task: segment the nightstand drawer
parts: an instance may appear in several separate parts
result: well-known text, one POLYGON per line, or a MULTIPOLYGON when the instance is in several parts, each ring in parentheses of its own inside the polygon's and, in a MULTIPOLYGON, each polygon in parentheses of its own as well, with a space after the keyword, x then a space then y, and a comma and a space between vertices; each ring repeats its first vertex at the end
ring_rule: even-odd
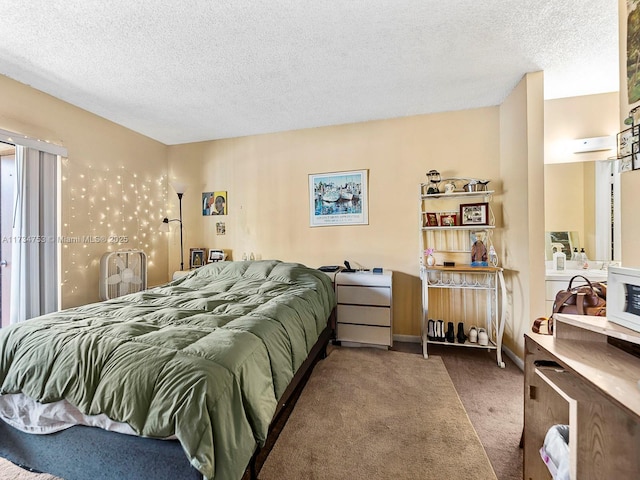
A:
POLYGON ((389 327, 384 327, 344 324, 338 323, 337 328, 337 340, 347 342, 355 342, 369 344, 382 345, 391 346, 391 331, 389 327))
POLYGON ((336 285, 349 285, 372 286, 384 286, 389 287, 392 282, 392 272, 387 270, 382 274, 373 274, 370 272, 366 272, 346 273, 342 272, 336 277, 336 285))
POLYGON ((344 323, 390 327, 391 325, 391 309, 387 307, 357 306, 349 305, 343 305, 339 304, 337 308, 337 321, 340 323, 344 323))
POLYGON ((337 285, 337 300, 339 304, 366 305, 388 306, 391 305, 391 289, 388 287, 355 286, 347 285, 337 285))

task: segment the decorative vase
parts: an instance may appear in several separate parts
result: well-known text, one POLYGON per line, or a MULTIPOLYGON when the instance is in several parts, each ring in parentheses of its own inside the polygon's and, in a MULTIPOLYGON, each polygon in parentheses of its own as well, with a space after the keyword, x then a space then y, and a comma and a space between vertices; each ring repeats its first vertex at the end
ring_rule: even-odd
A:
POLYGON ((429 254, 426 259, 426 262, 428 266, 434 266, 436 263, 435 257, 432 256, 434 255, 429 254))

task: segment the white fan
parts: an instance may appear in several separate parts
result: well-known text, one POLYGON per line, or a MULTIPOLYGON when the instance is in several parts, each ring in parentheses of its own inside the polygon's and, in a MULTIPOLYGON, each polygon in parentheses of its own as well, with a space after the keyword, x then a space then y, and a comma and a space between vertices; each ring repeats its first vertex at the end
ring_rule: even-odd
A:
POLYGON ((101 259, 100 292, 100 299, 105 300, 115 298, 124 295, 141 291, 147 289, 147 267, 146 254, 140 250, 125 250, 127 251, 109 252, 104 254, 101 259))

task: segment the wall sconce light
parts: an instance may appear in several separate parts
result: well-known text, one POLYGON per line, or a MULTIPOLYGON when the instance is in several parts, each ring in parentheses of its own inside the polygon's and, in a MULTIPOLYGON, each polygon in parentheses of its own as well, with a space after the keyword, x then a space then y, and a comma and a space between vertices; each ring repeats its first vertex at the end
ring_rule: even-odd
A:
POLYGON ((171 184, 177 194, 179 201, 179 218, 175 219, 164 218, 159 228, 159 231, 164 232, 169 232, 169 222, 179 222, 180 228, 180 256, 181 260, 180 265, 180 270, 184 270, 184 258, 183 235, 183 224, 182 203, 182 199, 187 187, 183 184, 178 182, 172 182, 171 184))

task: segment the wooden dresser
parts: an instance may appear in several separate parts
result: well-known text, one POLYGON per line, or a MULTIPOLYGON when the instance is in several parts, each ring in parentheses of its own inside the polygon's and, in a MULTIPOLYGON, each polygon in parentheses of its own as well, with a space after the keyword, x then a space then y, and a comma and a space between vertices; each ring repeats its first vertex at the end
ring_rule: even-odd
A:
POLYGON ((640 359, 611 344, 612 341, 623 340, 631 350, 640 345, 639 333, 610 322, 606 318, 571 315, 557 315, 554 336, 531 334, 525 335, 525 381, 524 480, 539 480, 552 478, 541 458, 539 451, 549 428, 556 424, 568 424, 570 428, 570 470, 572 479, 638 479, 640 474, 640 359))

